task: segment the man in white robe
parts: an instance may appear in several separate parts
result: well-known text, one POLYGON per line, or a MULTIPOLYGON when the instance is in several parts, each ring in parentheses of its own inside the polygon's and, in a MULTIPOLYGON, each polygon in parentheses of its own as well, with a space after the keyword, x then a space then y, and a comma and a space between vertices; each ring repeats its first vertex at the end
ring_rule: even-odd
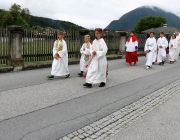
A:
POLYGON ((146 65, 145 63, 146 67, 146 70, 152 67, 154 53, 157 49, 157 45, 156 40, 154 37, 154 32, 150 32, 150 36, 146 41, 145 45, 144 50, 146 53, 146 57, 147 61, 146 59, 146 65))
POLYGON ((159 39, 157 40, 158 50, 157 61, 159 64, 160 65, 164 65, 164 64, 166 57, 166 49, 168 46, 168 42, 166 38, 164 37, 164 33, 162 32, 161 31, 159 39))
POLYGON ((175 32, 177 44, 175 56, 174 60, 175 59, 176 62, 178 60, 180 51, 180 37, 179 30, 176 30, 175 32))
POLYGON ((106 84, 106 71, 107 63, 106 54, 108 49, 106 44, 103 38, 101 38, 102 34, 102 30, 101 28, 97 28, 96 30, 95 28, 95 33, 96 39, 93 41, 92 46, 90 52, 91 52, 92 60, 89 66, 86 77, 86 83, 84 84, 83 85, 89 88, 93 87, 92 86, 92 84, 95 84, 100 83, 99 87, 104 87, 106 84))
POLYGON ((52 75, 48 76, 48 80, 49 78, 50 80, 54 78, 54 76, 66 76, 66 78, 69 78, 70 76, 68 66, 68 57, 67 46, 65 40, 62 38, 64 38, 64 34, 63 32, 59 32, 58 35, 58 41, 57 39, 54 43, 53 50, 53 58, 54 58, 53 60, 51 74, 52 75))
POLYGON ((169 57, 168 58, 170 62, 170 64, 173 64, 175 60, 176 53, 177 43, 176 36, 174 33, 171 37, 171 39, 169 43, 169 57))

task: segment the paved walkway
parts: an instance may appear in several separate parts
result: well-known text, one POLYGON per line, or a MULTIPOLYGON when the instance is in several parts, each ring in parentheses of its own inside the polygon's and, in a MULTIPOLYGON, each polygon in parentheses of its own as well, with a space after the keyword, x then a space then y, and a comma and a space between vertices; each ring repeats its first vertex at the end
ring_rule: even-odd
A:
POLYGON ((178 80, 154 92, 127 106, 112 114, 78 130, 58 140, 71 140, 69 139, 78 140, 107 140, 105 139, 112 140, 169 140, 180 140, 180 116, 179 118, 180 110, 180 80, 178 80), (177 95, 167 102, 166 101, 170 98, 177 93, 177 95), (163 104, 165 102, 167 103, 163 104))

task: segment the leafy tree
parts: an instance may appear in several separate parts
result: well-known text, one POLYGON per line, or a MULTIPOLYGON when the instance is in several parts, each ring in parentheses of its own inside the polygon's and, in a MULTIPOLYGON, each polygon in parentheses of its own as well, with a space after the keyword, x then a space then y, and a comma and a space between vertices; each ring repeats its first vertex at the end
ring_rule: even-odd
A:
POLYGON ((135 33, 140 33, 145 30, 152 28, 157 28, 163 26, 161 25, 166 23, 166 19, 162 17, 156 16, 145 16, 147 17, 142 17, 137 23, 134 29, 135 33))
POLYGON ((27 8, 23 9, 21 9, 21 6, 17 4, 13 4, 10 8, 9 11, 1 10, 0 13, 0 26, 5 27, 9 26, 10 25, 17 25, 21 26, 25 28, 28 28, 29 26, 28 22, 30 21, 30 13, 28 9, 27 8))

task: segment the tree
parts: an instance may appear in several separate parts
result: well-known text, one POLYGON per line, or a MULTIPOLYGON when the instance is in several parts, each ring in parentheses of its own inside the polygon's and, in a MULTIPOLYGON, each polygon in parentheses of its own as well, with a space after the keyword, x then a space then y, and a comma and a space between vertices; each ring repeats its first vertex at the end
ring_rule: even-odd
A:
POLYGON ((28 28, 29 26, 29 24, 28 24, 30 20, 30 13, 28 9, 27 8, 23 9, 21 9, 21 6, 17 4, 13 4, 10 8, 9 11, 1 10, 0 13, 0 26, 4 27, 4 28, 10 25, 17 25, 21 26, 25 28, 28 28))
POLYGON ((162 17, 156 16, 145 16, 147 17, 142 17, 137 23, 134 29, 135 33, 140 33, 145 30, 152 28, 157 28, 163 26, 161 25, 166 23, 166 19, 162 17))

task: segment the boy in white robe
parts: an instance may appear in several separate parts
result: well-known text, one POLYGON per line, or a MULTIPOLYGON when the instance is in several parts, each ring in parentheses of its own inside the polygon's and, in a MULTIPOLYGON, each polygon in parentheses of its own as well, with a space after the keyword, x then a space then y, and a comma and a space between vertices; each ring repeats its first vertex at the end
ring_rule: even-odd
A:
POLYGON ((107 63, 106 54, 108 49, 106 44, 103 38, 101 38, 102 36, 102 29, 100 28, 96 28, 95 31, 95 36, 97 38, 93 41, 91 50, 90 50, 92 58, 92 60, 89 66, 86 77, 86 83, 84 84, 83 85, 89 88, 93 87, 92 86, 92 84, 95 84, 100 83, 99 87, 104 87, 106 84, 106 71, 107 63))
POLYGON ((169 43, 169 57, 168 58, 170 62, 170 64, 173 64, 175 60, 176 51, 177 45, 176 35, 174 33, 171 37, 171 39, 169 43))
POLYGON ((80 71, 82 72, 78 73, 79 76, 83 76, 83 74, 87 72, 88 67, 86 65, 90 62, 91 58, 90 49, 91 48, 90 37, 89 35, 85 35, 84 38, 84 42, 85 42, 82 46, 80 50, 81 55, 80 64, 80 71))
POLYGON ((51 74, 48 78, 50 80, 54 79, 54 76, 66 76, 64 77, 69 78, 70 76, 68 66, 68 56, 67 47, 66 43, 64 39, 64 34, 63 32, 59 32, 58 35, 58 41, 57 39, 54 43, 53 50, 53 58, 54 58, 53 60, 51 74))
POLYGON ((159 39, 157 40, 158 50, 157 61, 159 64, 160 65, 164 65, 165 60, 166 56, 166 49, 168 46, 168 42, 166 38, 164 37, 164 33, 162 32, 161 31, 159 39))
POLYGON ((146 70, 147 70, 152 67, 154 52, 156 49, 157 51, 157 46, 156 39, 154 37, 154 32, 150 32, 150 36, 146 41, 145 45, 144 50, 146 53, 146 60, 147 58, 146 63, 146 70))

